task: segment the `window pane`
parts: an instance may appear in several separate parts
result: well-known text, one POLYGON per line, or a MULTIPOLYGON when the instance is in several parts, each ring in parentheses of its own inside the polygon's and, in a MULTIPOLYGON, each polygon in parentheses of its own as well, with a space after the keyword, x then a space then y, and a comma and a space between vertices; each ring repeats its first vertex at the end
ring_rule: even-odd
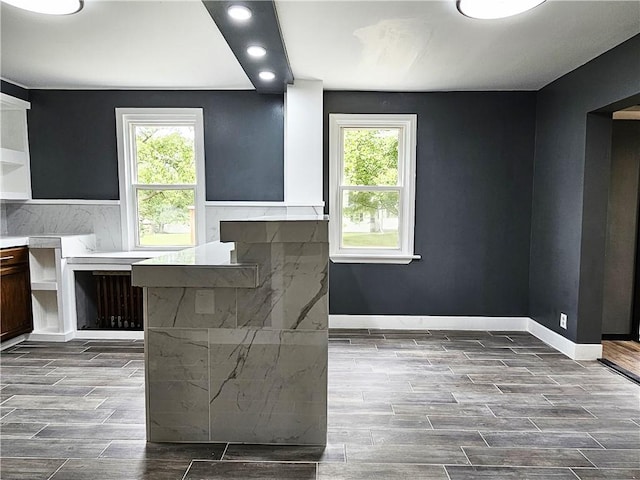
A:
POLYGON ((148 126, 134 125, 135 135, 137 167, 137 183, 144 184, 192 184, 196 182, 194 140, 195 130, 193 126, 148 126))
POLYGON ((176 190, 144 190, 138 189, 137 194, 138 220, 138 246, 186 246, 195 244, 195 226, 194 211, 195 193, 194 189, 176 190))
POLYGON ((400 133, 400 129, 343 128, 343 144, 344 160, 343 185, 364 185, 368 186, 381 185, 398 185, 398 145, 400 133))
POLYGON ((392 191, 378 192, 349 190, 343 192, 342 227, 342 237, 341 242, 343 248, 386 248, 395 249, 399 248, 399 213, 400 195, 399 191, 392 191))

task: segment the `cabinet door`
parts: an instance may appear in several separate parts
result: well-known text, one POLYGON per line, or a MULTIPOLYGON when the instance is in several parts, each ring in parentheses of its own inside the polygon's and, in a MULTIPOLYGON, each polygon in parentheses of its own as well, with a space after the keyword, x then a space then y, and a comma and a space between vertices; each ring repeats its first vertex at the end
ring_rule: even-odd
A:
POLYGON ((21 264, 16 266, 4 267, 0 270, 1 319, 0 317, 1 329, 0 341, 4 341, 24 333, 33 331, 30 285, 28 264, 21 264))

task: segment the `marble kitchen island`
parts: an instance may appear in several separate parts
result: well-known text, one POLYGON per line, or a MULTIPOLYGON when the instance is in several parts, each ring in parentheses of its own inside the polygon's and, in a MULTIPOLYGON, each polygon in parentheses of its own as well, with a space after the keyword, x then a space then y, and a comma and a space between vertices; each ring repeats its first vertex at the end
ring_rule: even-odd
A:
POLYGON ((147 440, 154 442, 225 442, 315 445, 326 444, 327 382, 328 262, 328 222, 326 217, 267 217, 249 220, 220 222, 221 241, 179 251, 134 264, 132 268, 132 284, 144 287, 147 440))

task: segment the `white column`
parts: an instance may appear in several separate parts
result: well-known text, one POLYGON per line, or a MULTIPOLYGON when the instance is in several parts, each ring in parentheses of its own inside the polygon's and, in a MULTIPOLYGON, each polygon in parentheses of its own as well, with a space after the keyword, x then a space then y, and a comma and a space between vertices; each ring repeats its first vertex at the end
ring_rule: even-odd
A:
POLYGON ((284 199, 289 213, 299 214, 314 213, 322 214, 324 205, 323 197, 323 83, 319 80, 296 80, 293 85, 288 85, 285 97, 285 138, 284 161, 284 199))

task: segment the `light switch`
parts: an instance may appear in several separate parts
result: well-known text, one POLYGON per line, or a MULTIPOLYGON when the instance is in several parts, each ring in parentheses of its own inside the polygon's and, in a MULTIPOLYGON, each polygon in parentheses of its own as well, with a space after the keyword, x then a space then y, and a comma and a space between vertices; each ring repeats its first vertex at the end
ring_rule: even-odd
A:
POLYGON ((213 288, 208 290, 196 290, 195 295, 195 314, 214 314, 215 310, 215 297, 213 288))

